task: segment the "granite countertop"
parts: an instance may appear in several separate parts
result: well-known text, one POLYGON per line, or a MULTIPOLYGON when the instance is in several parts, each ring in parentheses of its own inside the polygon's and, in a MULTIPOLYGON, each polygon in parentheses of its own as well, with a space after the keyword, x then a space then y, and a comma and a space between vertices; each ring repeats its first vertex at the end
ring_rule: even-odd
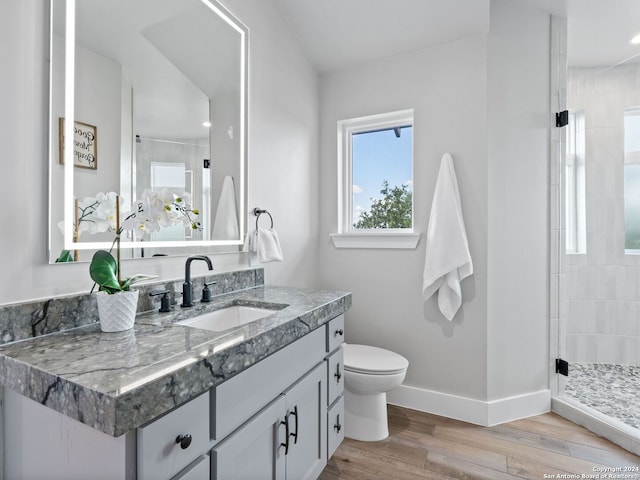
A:
POLYGON ((199 304, 186 310, 178 307, 171 313, 152 312, 138 315, 134 329, 125 332, 103 333, 96 324, 7 344, 0 346, 0 382, 6 387, 111 436, 119 436, 144 424, 207 391, 348 310, 351 305, 351 294, 342 292, 301 290, 287 287, 262 286, 217 296, 208 304, 199 304), (275 309, 274 313, 257 321, 223 332, 215 332, 179 325, 175 322, 230 305, 249 305, 275 309))

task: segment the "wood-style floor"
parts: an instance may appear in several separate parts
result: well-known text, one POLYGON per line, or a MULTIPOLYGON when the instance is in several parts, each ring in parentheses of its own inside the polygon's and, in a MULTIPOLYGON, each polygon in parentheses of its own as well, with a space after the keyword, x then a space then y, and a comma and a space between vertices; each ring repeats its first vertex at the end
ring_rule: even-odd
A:
POLYGON ((585 478, 640 479, 640 473, 610 472, 597 478, 599 468, 640 466, 640 458, 558 415, 550 413, 491 427, 484 427, 389 405, 388 411, 390 436, 385 440, 378 442, 361 442, 345 439, 331 459, 319 480, 349 480, 480 479, 497 480, 506 479, 585 478), (563 476, 571 473, 577 477, 563 476))

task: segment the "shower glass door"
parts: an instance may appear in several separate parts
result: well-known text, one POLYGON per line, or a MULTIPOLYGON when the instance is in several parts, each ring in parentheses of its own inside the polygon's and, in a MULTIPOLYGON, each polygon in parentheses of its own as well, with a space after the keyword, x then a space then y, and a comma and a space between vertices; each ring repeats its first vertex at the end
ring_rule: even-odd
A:
POLYGON ((559 352, 569 363, 569 377, 558 384, 560 397, 585 408, 588 412, 606 416, 611 424, 623 430, 640 428, 640 189, 640 66, 638 56, 611 66, 573 64, 570 51, 567 78, 567 105, 569 112, 569 124, 564 129, 566 147, 563 168, 563 195, 560 199, 564 227, 559 246, 566 281, 563 288, 558 289, 564 312, 560 322, 559 352))

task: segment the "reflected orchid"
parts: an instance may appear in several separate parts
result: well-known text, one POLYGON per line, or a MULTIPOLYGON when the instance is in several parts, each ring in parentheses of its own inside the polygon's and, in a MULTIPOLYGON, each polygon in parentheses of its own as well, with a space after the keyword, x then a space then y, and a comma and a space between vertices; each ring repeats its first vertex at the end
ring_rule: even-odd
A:
POLYGON ((134 231, 139 238, 147 238, 162 228, 176 225, 181 223, 187 228, 197 230, 201 229, 201 225, 197 218, 199 211, 191 207, 191 195, 185 191, 179 195, 166 188, 162 188, 157 190, 145 189, 136 205, 135 211, 128 215, 122 223, 122 229, 134 231))

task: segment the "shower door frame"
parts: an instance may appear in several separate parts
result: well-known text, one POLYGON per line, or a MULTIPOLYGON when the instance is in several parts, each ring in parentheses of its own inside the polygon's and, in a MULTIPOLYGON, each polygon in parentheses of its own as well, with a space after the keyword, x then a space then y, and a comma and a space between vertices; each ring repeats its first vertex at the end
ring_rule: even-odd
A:
POLYGON ((561 112, 567 109, 567 18, 551 16, 551 31, 550 88, 552 93, 550 101, 551 123, 549 166, 549 228, 548 232, 549 244, 549 385, 551 392, 551 410, 573 422, 584 426, 595 433, 640 456, 640 431, 615 420, 582 404, 576 400, 561 396, 567 382, 568 378, 556 372, 556 359, 567 359, 566 341, 568 310, 568 273, 566 248, 565 197, 565 170, 567 141, 565 127, 556 127, 555 112, 561 112))
POLYGON ((551 28, 550 89, 552 93, 550 101, 551 123, 549 181, 549 326, 549 383, 552 399, 562 392, 566 383, 566 378, 556 372, 556 359, 566 358, 566 336, 567 299, 566 297, 568 277, 564 249, 566 235, 565 224, 565 186, 566 127, 556 127, 556 112, 561 112, 567 109, 567 19, 563 17, 551 16, 551 28))

